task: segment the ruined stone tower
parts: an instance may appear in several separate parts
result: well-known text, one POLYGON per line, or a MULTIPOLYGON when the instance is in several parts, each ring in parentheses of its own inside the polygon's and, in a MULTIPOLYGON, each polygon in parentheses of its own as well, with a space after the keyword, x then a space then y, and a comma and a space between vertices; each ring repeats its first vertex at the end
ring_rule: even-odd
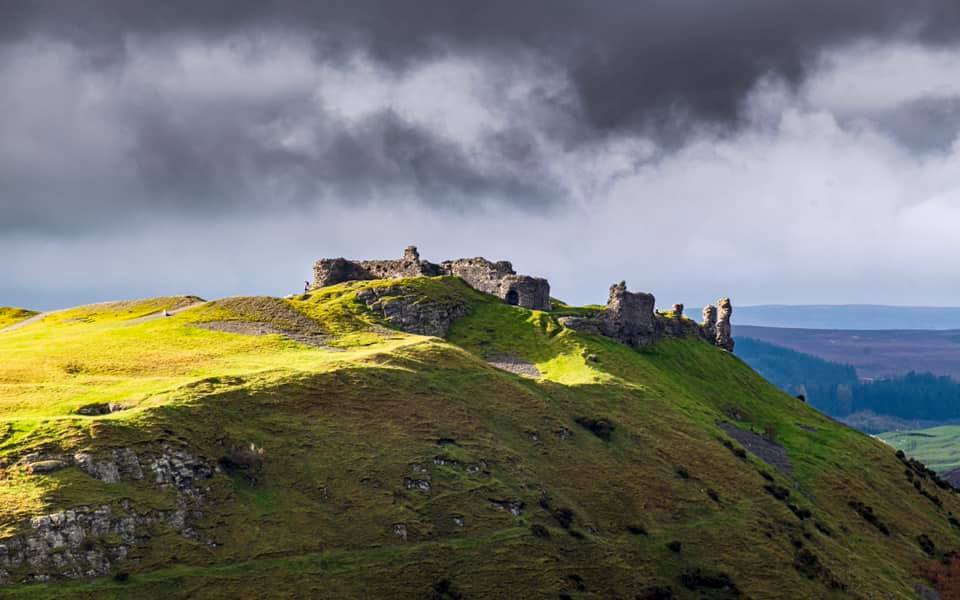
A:
POLYGON ((626 283, 622 281, 610 287, 607 309, 600 328, 604 334, 632 346, 641 346, 653 343, 658 338, 658 327, 654 312, 655 299, 652 294, 639 292, 635 293, 627 291, 626 283))

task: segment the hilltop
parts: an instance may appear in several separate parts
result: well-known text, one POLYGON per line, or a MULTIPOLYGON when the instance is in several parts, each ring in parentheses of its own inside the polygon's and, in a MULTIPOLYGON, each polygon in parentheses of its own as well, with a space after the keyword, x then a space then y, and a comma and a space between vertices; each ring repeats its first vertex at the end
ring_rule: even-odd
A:
MULTIPOLYGON (((863 597, 915 598, 918 589, 931 595, 930 570, 960 545, 960 499, 944 482, 884 444, 833 421, 771 385, 679 312, 653 315, 649 330, 613 329, 613 307, 570 307, 552 298, 548 311, 525 308, 471 288, 459 277, 443 275, 341 282, 288 298, 250 297, 205 301, 185 295, 62 310, 0 335, 0 574, 9 598, 462 597, 784 598, 863 597), (426 324, 433 336, 408 332, 426 324)), ((611 301, 647 301, 614 285, 611 301)))

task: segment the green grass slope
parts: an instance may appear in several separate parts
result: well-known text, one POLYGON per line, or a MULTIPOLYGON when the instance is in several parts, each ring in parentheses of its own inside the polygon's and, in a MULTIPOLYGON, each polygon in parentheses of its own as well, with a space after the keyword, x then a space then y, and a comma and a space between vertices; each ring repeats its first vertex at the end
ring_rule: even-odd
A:
MULTIPOLYGON (((356 297, 362 288, 399 283, 378 281, 344 284, 292 299, 234 298, 197 305, 168 318, 153 318, 158 309, 189 305, 190 299, 172 298, 66 311, 0 336, 0 543, 36 532, 41 515, 100 506, 138 526, 135 535, 120 527, 86 536, 79 548, 115 557, 106 576, 64 581, 49 564, 1 564, 8 581, 52 581, 0 587, 8 598, 477 598, 728 598, 913 598, 931 563, 960 546, 960 499, 896 457, 887 445, 830 420, 767 383, 735 356, 695 339, 668 339, 641 351, 562 327, 557 314, 507 306, 448 277, 399 281, 422 302, 467 303, 471 312, 453 325, 446 340, 407 334, 386 327, 356 297), (84 455, 106 460, 127 451, 138 454, 145 476, 103 481, 71 461, 49 471, 38 458, 84 455), (194 465, 188 491, 163 483, 162 464, 174 448, 211 467, 208 473, 194 465), (487 359, 504 356, 537 366, 540 377, 521 376, 492 367, 487 359)), ((54 553, 78 553, 67 536, 50 541, 54 553)))
POLYGON ((887 432, 878 436, 892 446, 919 460, 937 472, 946 472, 960 468, 960 425, 945 425, 926 429, 887 432))
POLYGON ((0 330, 1 330, 38 314, 37 312, 26 309, 14 307, 0 307, 0 330))

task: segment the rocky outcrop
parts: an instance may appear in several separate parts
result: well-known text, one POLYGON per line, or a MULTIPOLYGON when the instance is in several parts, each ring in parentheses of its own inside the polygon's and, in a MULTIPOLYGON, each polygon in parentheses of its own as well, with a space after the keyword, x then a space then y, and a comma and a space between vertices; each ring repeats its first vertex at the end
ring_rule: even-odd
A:
POLYGON ((107 575, 136 548, 147 544, 154 534, 165 528, 170 528, 192 539, 196 539, 195 532, 186 525, 190 519, 199 518, 200 512, 183 510, 155 510, 139 513, 126 500, 117 505, 81 506, 31 518, 26 528, 26 533, 0 540, 0 583, 39 582, 65 578, 72 579, 107 575))
POLYGON ((445 337, 452 323, 469 312, 469 306, 464 303, 447 300, 442 301, 425 298, 408 287, 399 286, 366 288, 357 292, 357 299, 367 305, 370 309, 396 328, 409 333, 439 337, 445 337))
POLYGON ((496 296, 509 304, 537 310, 550 310, 549 282, 545 279, 516 274, 510 261, 493 262, 481 257, 447 261, 437 264, 421 260, 416 246, 410 246, 405 249, 403 257, 397 260, 352 261, 343 258, 321 259, 314 264, 314 289, 348 281, 403 278, 425 276, 458 276, 476 290, 496 296))
POLYGON ((707 305, 702 312, 702 318, 701 329, 703 330, 705 338, 714 343, 716 339, 717 308, 713 305, 707 305))
POLYGON ((732 335, 731 318, 733 309, 729 298, 721 298, 717 304, 718 313, 717 318, 715 344, 719 347, 723 348, 729 351, 733 351, 734 347, 734 341, 732 335))
POLYGON ((158 451, 138 453, 133 448, 121 448, 98 454, 78 452, 71 456, 37 459, 37 455, 29 455, 17 463, 33 473, 43 472, 33 465, 57 461, 61 468, 75 465, 89 475, 107 484, 115 484, 125 481, 150 481, 155 487, 173 491, 176 508, 139 510, 128 500, 95 506, 83 505, 33 517, 19 526, 17 534, 0 539, 0 583, 34 582, 66 578, 96 577, 108 574, 138 547, 147 545, 153 536, 171 529, 186 538, 214 545, 212 541, 204 540, 194 525, 203 515, 202 509, 210 489, 206 481, 214 476, 217 467, 183 449, 164 445, 158 451))

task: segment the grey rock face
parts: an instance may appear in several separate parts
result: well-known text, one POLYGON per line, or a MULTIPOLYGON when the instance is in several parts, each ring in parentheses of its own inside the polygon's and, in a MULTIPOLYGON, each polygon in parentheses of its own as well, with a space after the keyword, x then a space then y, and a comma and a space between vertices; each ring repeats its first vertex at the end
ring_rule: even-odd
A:
POLYGON ((65 468, 70 465, 67 461, 58 459, 49 459, 47 460, 38 460, 27 464, 27 468, 31 474, 44 474, 53 472, 65 468))
POLYGON ((715 305, 706 305, 702 312, 702 320, 701 327, 705 335, 711 342, 715 341, 716 337, 717 309, 715 305))
POLYGON ((603 334, 632 346, 643 346, 652 344, 659 338, 662 332, 654 315, 655 298, 652 294, 644 293, 634 293, 627 291, 625 281, 611 286, 606 311, 602 319, 600 328, 603 334))
POLYGON ((506 261, 493 262, 481 257, 447 261, 437 264, 421 260, 416 246, 410 246, 405 249, 403 258, 395 260, 352 261, 343 258, 321 259, 314 264, 314 288, 322 287, 347 281, 447 275, 459 277, 476 290, 497 296, 508 303, 531 309, 550 310, 549 283, 545 279, 516 274, 510 262, 506 261))
POLYGON ((588 317, 568 316, 559 318, 558 322, 565 327, 579 331, 583 333, 598 335, 604 335, 601 331, 601 319, 594 317, 588 317))
MULTIPOLYGON (((128 500, 97 506, 79 506, 44 515, 35 516, 19 526, 17 534, 0 540, 0 584, 102 576, 110 573, 115 565, 126 558, 133 547, 147 544, 158 526, 169 527, 188 539, 200 540, 200 535, 193 524, 204 515, 201 510, 210 489, 202 481, 212 477, 217 469, 184 449, 174 449, 164 444, 159 454, 139 455, 131 448, 114 449, 105 454, 77 453, 70 457, 39 462, 58 462, 65 466, 76 465, 90 476, 109 484, 114 484, 124 480, 144 480, 146 467, 153 471, 153 481, 157 487, 174 489, 177 508, 170 510, 155 510, 137 511, 128 500)), ((30 467, 33 463, 26 461, 27 469, 34 473, 42 472, 30 467)))
POLYGON ((76 453, 73 457, 78 467, 91 476, 107 483, 118 483, 122 478, 139 480, 143 478, 143 472, 137 455, 131 448, 113 449, 109 456, 95 457, 88 453, 76 453))
POLYGON ((185 511, 153 510, 140 514, 133 510, 127 500, 118 505, 83 506, 31 518, 22 534, 0 540, 0 566, 5 574, 0 579, 0 583, 8 584, 18 581, 43 581, 66 578, 71 579, 108 575, 115 564, 125 559, 133 547, 146 544, 156 526, 166 525, 186 536, 185 511), (11 573, 24 573, 18 577, 11 573))
POLYGON ((440 337, 445 337, 450 327, 455 320, 466 315, 470 308, 464 304, 426 300, 418 296, 411 289, 401 286, 386 288, 370 288, 359 291, 356 297, 372 310, 398 329, 410 333, 440 337))
POLYGON ((731 318, 733 310, 731 302, 729 298, 721 298, 717 304, 718 312, 716 328, 716 345, 729 351, 733 351, 734 347, 734 341, 732 335, 731 318))

